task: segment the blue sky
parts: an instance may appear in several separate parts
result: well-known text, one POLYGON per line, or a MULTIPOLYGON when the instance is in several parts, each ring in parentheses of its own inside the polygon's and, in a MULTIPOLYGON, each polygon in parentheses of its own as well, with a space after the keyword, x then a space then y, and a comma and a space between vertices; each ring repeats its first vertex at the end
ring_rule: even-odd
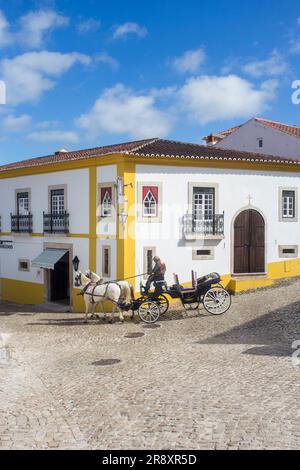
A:
POLYGON ((300 78, 300 3, 293 0, 234 1, 215 0, 213 8, 211 2, 195 0, 105 1, 89 0, 80 1, 63 0, 51 1, 0 0, 0 79, 6 83, 6 104, 0 104, 0 162, 4 163, 51 153, 59 148, 78 149, 156 136, 199 143, 204 135, 244 122, 254 115, 300 125, 300 107, 291 103, 292 82, 300 78))

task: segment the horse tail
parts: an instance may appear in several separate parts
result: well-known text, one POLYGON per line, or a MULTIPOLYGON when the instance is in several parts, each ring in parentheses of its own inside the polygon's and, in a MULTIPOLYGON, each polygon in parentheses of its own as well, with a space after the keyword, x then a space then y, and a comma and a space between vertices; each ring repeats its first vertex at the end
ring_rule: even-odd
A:
POLYGON ((131 303, 132 297, 132 293, 129 285, 124 283, 122 291, 123 289, 122 296, 123 296, 125 305, 129 305, 131 303))
POLYGON ((133 287, 130 283, 130 290, 131 296, 131 300, 135 300, 134 291, 133 287))

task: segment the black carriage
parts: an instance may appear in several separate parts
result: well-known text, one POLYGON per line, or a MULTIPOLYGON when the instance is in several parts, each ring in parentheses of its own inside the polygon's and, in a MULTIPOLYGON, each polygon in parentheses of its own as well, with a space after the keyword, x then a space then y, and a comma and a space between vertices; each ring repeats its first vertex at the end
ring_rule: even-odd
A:
POLYGON ((169 288, 165 281, 154 281, 154 291, 146 292, 144 286, 141 284, 141 296, 137 299, 133 301, 132 310, 137 310, 142 321, 149 323, 153 323, 157 321, 162 314, 166 313, 169 307, 169 301, 166 295, 174 299, 179 299, 185 309, 198 310, 200 304, 202 304, 207 312, 213 315, 222 315, 231 307, 231 297, 229 292, 220 284, 221 278, 218 273, 212 273, 202 277, 198 278, 196 273, 192 270, 192 285, 188 287, 182 286, 179 281, 178 276, 174 273, 174 284, 169 288))

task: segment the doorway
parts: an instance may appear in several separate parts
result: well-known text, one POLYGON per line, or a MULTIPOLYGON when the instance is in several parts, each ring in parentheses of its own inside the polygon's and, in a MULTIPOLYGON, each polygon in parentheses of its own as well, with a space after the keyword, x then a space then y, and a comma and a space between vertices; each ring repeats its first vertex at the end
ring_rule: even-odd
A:
POLYGON ((234 274, 260 274, 265 273, 265 222, 263 216, 256 210, 252 209, 248 209, 241 212, 236 218, 234 224, 234 274))
POLYGON ((70 301, 70 289, 69 287, 70 283, 69 274, 70 270, 69 261, 69 253, 67 252, 55 265, 53 270, 50 270, 50 301, 64 303, 69 305, 70 301))

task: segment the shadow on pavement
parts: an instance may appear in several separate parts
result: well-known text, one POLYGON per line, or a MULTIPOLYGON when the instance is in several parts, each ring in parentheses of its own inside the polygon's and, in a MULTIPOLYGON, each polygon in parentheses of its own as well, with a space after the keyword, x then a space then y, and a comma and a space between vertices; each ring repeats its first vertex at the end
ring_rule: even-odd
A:
POLYGON ((197 341, 198 344, 232 344, 251 345, 251 348, 242 353, 247 354, 265 356, 273 356, 282 357, 291 356, 293 351, 292 346, 293 341, 300 340, 300 301, 299 301, 270 312, 256 319, 234 327, 227 331, 202 341, 197 341))

